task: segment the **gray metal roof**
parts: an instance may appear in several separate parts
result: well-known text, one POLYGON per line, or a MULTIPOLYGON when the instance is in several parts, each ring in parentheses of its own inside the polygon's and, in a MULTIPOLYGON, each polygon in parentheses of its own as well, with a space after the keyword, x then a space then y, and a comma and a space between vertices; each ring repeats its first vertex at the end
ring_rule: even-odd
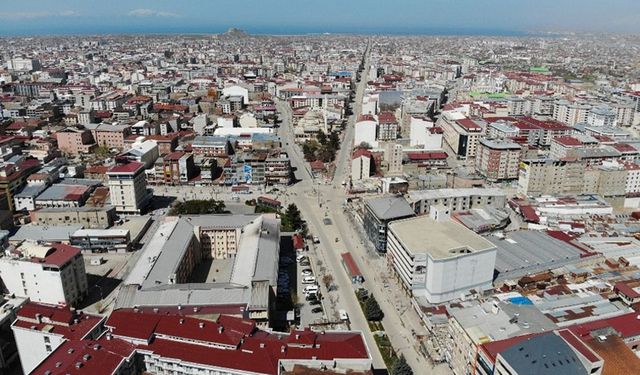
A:
POLYGON ((15 195, 14 197, 19 198, 23 198, 36 197, 43 191, 47 188, 47 185, 43 184, 32 184, 24 187, 21 192, 15 195))
POLYGON ((207 284, 180 284, 166 285, 146 290, 140 289, 135 285, 126 285, 121 288, 116 299, 115 309, 138 306, 175 306, 180 304, 185 305, 216 305, 239 304, 248 304, 251 299, 251 291, 249 287, 239 286, 228 284, 205 283, 207 284))
POLYGON ((531 231, 518 231, 509 233, 505 239, 494 237, 487 237, 497 248, 497 254, 495 268, 498 272, 498 280, 511 279, 556 268, 579 261, 581 254, 580 250, 563 241, 554 238, 543 232, 531 231))
POLYGON ((568 375, 585 375, 589 373, 570 346, 563 339, 552 332, 529 338, 519 343, 514 345, 502 352, 500 354, 509 365, 514 369, 517 374, 524 375, 553 375, 557 374, 568 375))
POLYGON ((365 201, 365 203, 375 215, 379 219, 384 220, 388 220, 408 217, 416 215, 411 207, 403 197, 384 197, 382 198, 376 198, 365 201))
POLYGON ((166 240, 163 245, 160 253, 151 270, 143 282, 142 287, 146 289, 157 285, 170 284, 169 279, 174 275, 179 264, 194 237, 193 227, 188 223, 179 219, 171 235, 165 236, 166 240))
POLYGON ((78 230, 84 227, 81 225, 70 225, 48 226, 25 225, 20 227, 16 233, 9 239, 12 241, 31 240, 35 241, 54 242, 69 242, 69 236, 78 230))

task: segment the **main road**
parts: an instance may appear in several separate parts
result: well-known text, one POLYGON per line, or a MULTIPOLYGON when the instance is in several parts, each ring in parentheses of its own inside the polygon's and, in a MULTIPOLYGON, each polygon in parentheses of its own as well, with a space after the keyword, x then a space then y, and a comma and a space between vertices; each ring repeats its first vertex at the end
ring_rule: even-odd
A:
POLYGON ((368 45, 365 54, 364 70, 357 85, 353 110, 345 128, 340 150, 335 160, 336 167, 332 183, 323 183, 315 180, 299 148, 295 146, 295 140, 291 123, 292 113, 287 103, 278 103, 278 110, 282 115, 282 125, 279 132, 296 173, 297 182, 288 192, 289 201, 296 203, 309 225, 309 229, 320 238, 321 242, 319 250, 327 268, 333 274, 339 289, 339 299, 338 306, 349 311, 352 327, 364 332, 373 357, 374 368, 380 369, 385 367, 354 293, 352 284, 341 264, 340 253, 350 251, 354 257, 366 280, 364 286, 375 295, 385 315, 383 322, 386 333, 397 353, 403 354, 416 374, 451 374, 446 365, 434 368, 418 351, 414 333, 425 334, 425 329, 421 325, 417 314, 410 305, 408 298, 399 291, 399 287, 392 278, 387 278, 386 262, 379 255, 369 252, 347 215, 342 205, 347 193, 341 182, 346 180, 350 172, 350 156, 352 152, 356 118, 361 113, 362 101, 369 71, 369 59, 370 45, 368 45), (331 218, 333 225, 323 225, 323 218, 331 218))

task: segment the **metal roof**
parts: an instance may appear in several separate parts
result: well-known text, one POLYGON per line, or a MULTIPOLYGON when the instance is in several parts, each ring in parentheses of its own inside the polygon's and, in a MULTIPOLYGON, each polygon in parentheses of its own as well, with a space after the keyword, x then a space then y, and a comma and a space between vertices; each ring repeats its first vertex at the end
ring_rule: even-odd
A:
POLYGON ((370 199, 365 201, 366 206, 373 212, 378 219, 387 220, 402 218, 415 215, 415 213, 411 207, 403 197, 385 197, 383 198, 378 198, 370 199))

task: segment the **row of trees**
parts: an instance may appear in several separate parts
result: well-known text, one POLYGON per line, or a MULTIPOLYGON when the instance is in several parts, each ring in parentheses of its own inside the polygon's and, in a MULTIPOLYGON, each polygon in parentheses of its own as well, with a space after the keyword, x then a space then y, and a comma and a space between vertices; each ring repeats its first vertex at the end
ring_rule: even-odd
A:
POLYGON ((308 140, 303 144, 302 148, 305 160, 310 161, 320 160, 324 162, 329 162, 333 161, 340 147, 340 139, 338 133, 332 132, 327 136, 324 132, 320 131, 315 140, 308 140))
POLYGON ((190 200, 182 202, 176 202, 168 214, 174 216, 181 215, 215 214, 230 213, 226 209, 224 201, 211 199, 209 200, 190 200))

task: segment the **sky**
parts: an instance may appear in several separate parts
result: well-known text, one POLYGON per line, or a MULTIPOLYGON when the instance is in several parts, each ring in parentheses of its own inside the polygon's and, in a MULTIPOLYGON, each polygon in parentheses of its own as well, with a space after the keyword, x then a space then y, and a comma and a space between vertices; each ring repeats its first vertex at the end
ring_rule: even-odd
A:
POLYGON ((396 34, 517 34, 531 32, 597 32, 640 33, 640 0, 179 0, 0 0, 0 36, 19 35, 130 33, 218 33, 235 26, 251 33, 293 34, 327 32, 336 33, 396 34))

